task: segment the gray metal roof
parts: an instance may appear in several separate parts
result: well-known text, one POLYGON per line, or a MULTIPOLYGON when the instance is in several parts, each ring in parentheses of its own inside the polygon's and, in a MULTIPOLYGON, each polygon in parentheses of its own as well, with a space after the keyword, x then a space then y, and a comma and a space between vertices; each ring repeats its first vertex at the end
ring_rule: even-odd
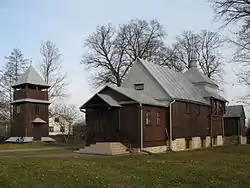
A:
POLYGON ((152 105, 157 106, 162 106, 166 107, 166 105, 158 101, 147 95, 142 91, 138 91, 134 89, 112 86, 110 85, 106 87, 108 87, 116 91, 121 94, 126 96, 131 99, 139 103, 144 104, 152 105))
POLYGON ((34 66, 30 66, 26 71, 25 73, 20 76, 18 80, 13 86, 13 87, 18 86, 24 84, 31 84, 41 86, 49 87, 49 86, 44 80, 41 76, 33 67, 34 66))
POLYGON ((106 85, 100 90, 86 102, 80 107, 80 109, 84 109, 90 100, 94 98, 95 96, 99 96, 101 98, 106 102, 109 104, 116 105, 117 107, 121 107, 121 105, 115 100, 110 96, 106 94, 102 94, 101 92, 107 87, 125 96, 138 103, 143 104, 151 105, 156 106, 161 106, 166 107, 166 105, 158 101, 147 95, 141 91, 139 91, 132 89, 124 88, 110 85, 106 85))
POLYGON ((227 106, 226 109, 226 115, 225 113, 224 117, 241 117, 245 119, 246 118, 245 115, 244 109, 243 105, 230 105, 232 106, 227 106))
POLYGON ((179 100, 184 100, 196 102, 205 104, 210 105, 210 103, 203 98, 204 97, 200 95, 199 91, 183 74, 175 72, 176 71, 172 70, 165 66, 162 66, 140 59, 139 60, 149 72, 169 95, 170 95, 171 98, 179 100))
POLYGON ((192 83, 207 83, 215 86, 218 87, 218 86, 215 82, 210 79, 205 75, 202 73, 201 72, 197 67, 193 67, 187 70, 187 71, 183 73, 192 83))
POLYGON ((116 100, 115 100, 110 96, 106 94, 97 94, 100 98, 104 100, 105 102, 111 106, 116 107, 121 107, 121 104, 120 106, 116 100))
POLYGON ((36 118, 31 122, 34 123, 40 123, 45 124, 47 122, 43 120, 42 119, 37 117, 38 118, 36 118))
POLYGON ((200 94, 205 98, 209 98, 212 97, 216 99, 220 100, 224 102, 229 102, 227 100, 218 94, 213 92, 209 92, 209 91, 202 89, 204 90, 202 90, 198 88, 200 90, 200 94))

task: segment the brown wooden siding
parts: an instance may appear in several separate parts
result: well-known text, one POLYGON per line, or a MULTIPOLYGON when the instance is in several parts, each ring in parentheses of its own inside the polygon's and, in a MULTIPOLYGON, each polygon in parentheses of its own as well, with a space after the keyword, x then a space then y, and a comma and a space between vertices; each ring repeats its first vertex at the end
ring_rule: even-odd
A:
POLYGON ((35 112, 35 103, 21 103, 19 104, 14 104, 13 107, 13 113, 12 132, 12 136, 24 136, 33 137, 35 133, 36 134, 35 136, 41 137, 45 137, 49 135, 48 130, 49 125, 48 124, 49 120, 48 113, 48 105, 46 104, 37 104, 40 108, 40 114, 36 115, 35 112), (32 121, 37 117, 39 117, 43 120, 47 122, 48 123, 43 124, 39 124, 33 125, 32 121), (17 106, 20 105, 20 114, 17 114, 17 106), (33 128, 35 127, 34 126, 40 126, 38 127, 33 128))
POLYGON ((212 135, 210 136, 214 137, 217 137, 219 135, 224 135, 223 126, 223 117, 212 117, 212 123, 211 121, 212 125, 212 129, 211 127, 212 131, 212 135))
POLYGON ((29 98, 31 99, 48 100, 48 93, 47 91, 43 91, 35 89, 25 88, 26 89, 19 90, 15 90, 14 93, 14 100, 29 98))
POLYGON ((168 116, 169 112, 168 108, 163 107, 147 106, 143 105, 143 113, 144 137, 144 147, 150 147, 157 146, 166 145, 167 140, 168 140, 166 132, 167 125, 169 125, 169 118, 168 116), (150 124, 148 125, 146 125, 146 113, 149 112, 150 112, 150 116, 149 121, 150 119, 150 124), (160 115, 160 124, 157 124, 157 113, 161 114, 160 115))
POLYGON ((237 117, 230 117, 232 118, 226 117, 228 118, 224 118, 224 126, 225 136, 235 136, 239 134, 242 135, 246 135, 246 133, 245 120, 241 118, 237 117))
POLYGON ((173 139, 179 138, 183 138, 200 137, 204 137, 210 135, 209 131, 210 127, 210 120, 209 113, 210 115, 210 110, 209 106, 200 105, 191 103, 185 102, 176 101, 172 106, 173 130, 173 139))

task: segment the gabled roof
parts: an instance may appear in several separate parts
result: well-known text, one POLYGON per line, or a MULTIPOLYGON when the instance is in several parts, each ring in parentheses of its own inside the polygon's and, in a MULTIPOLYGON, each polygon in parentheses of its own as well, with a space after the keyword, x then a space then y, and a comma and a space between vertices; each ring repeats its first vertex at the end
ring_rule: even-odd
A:
POLYGON ((244 119, 246 118, 243 105, 230 105, 232 106, 227 106, 226 109, 226 115, 225 113, 224 117, 229 117, 227 118, 232 117, 240 117, 244 119))
POLYGON ((115 100, 110 96, 106 94, 97 94, 99 97, 111 106, 116 107, 121 107, 116 100, 115 100))
POLYGON ((205 75, 202 73, 201 72, 197 67, 191 67, 191 68, 187 70, 187 71, 183 73, 193 84, 198 83, 207 83, 215 86, 218 87, 218 85, 213 81, 205 75))
POLYGON ((196 102, 208 105, 210 105, 210 103, 203 98, 200 94, 199 91, 183 74, 175 72, 176 71, 172 70, 165 66, 161 66, 151 62, 148 62, 144 60, 138 58, 138 62, 140 62, 152 76, 170 96, 173 99, 180 100, 184 100, 196 102))
POLYGON ((119 101, 114 100, 111 95, 103 94, 102 92, 104 89, 109 88, 125 96, 138 103, 143 104, 151 105, 156 106, 162 106, 166 107, 166 105, 158 101, 147 95, 141 91, 139 91, 132 89, 125 88, 113 86, 111 85, 106 85, 108 86, 104 86, 98 93, 93 96, 86 102, 80 107, 80 109, 84 109, 89 101, 95 97, 96 96, 100 97, 106 102, 110 105, 113 104, 111 105, 115 104, 116 107, 121 107, 119 103, 119 101))
POLYGON ((49 87, 49 86, 44 80, 38 72, 34 69, 32 65, 25 71, 25 73, 21 75, 17 81, 12 87, 20 86, 21 85, 26 84, 30 84, 40 86, 49 87))
POLYGON ((108 87, 129 98, 141 104, 145 104, 159 106, 166 106, 166 105, 158 101, 147 95, 142 91, 138 91, 134 89, 112 86, 110 85, 106 87, 108 87))

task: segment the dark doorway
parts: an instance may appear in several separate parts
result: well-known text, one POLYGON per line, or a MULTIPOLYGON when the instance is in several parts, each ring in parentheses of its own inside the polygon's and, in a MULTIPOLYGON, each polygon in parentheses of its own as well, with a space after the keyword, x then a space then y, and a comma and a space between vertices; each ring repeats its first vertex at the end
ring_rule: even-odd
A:
POLYGON ((42 125, 40 124, 33 124, 33 133, 34 141, 41 141, 42 129, 42 125))

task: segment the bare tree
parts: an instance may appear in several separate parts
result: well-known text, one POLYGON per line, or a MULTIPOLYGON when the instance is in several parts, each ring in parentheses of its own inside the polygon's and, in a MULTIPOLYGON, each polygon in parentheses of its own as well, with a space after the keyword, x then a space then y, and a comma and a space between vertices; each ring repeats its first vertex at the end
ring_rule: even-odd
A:
POLYGON ((98 26, 96 32, 92 34, 86 39, 85 44, 87 48, 87 53, 83 55, 81 62, 87 65, 88 70, 92 71, 94 77, 93 82, 94 86, 98 86, 109 83, 120 86, 125 76, 132 65, 137 58, 141 58, 156 61, 161 64, 172 66, 173 65, 167 61, 170 61, 173 54, 172 52, 169 56, 169 51, 163 41, 166 35, 162 26, 157 20, 151 20, 150 22, 143 20, 131 20, 129 23, 120 25, 116 30, 111 24, 104 26, 98 26))
MULTIPOLYGON (((239 70, 235 72, 239 79, 239 83, 245 85, 249 87, 250 83, 250 65, 249 67, 250 59, 250 32, 249 28, 250 28, 250 0, 212 0, 212 5, 214 9, 216 15, 219 19, 223 20, 223 25, 224 27, 230 24, 234 24, 238 26, 236 33, 235 32, 236 39, 229 39, 229 41, 235 48, 235 52, 233 55, 233 63, 238 64, 239 70)), ((241 102, 249 104, 250 95, 246 94, 239 97, 238 102, 241 102)))
POLYGON ((55 114, 59 115, 62 118, 59 118, 59 122, 60 128, 62 128, 65 130, 63 134, 64 136, 65 141, 67 144, 70 136, 73 132, 73 126, 75 122, 79 119, 80 119, 80 115, 81 115, 77 107, 74 105, 61 104, 59 105, 55 105, 52 110, 52 116, 55 114))
POLYGON ((240 23, 242 27, 241 26, 241 31, 243 31, 243 32, 248 30, 250 25, 250 1, 248 0, 211 0, 212 7, 214 8, 214 11, 217 17, 218 18, 223 20, 224 22, 223 26, 226 26, 231 23, 240 23))
POLYGON ((224 79, 222 78, 224 60, 220 51, 221 47, 223 47, 224 42, 218 33, 206 30, 202 30, 198 33, 191 31, 185 31, 180 35, 176 37, 176 43, 173 45, 175 49, 175 53, 177 57, 179 62, 183 64, 186 69, 190 68, 191 62, 191 56, 193 49, 197 54, 198 66, 201 68, 202 72, 210 78, 220 83, 224 79))
POLYGON ((57 48, 56 44, 51 41, 47 40, 49 41, 42 41, 40 51, 42 59, 40 63, 40 69, 46 83, 51 86, 49 89, 49 99, 53 101, 53 100, 60 99, 67 97, 66 86, 68 85, 67 80, 66 82, 67 77, 66 73, 62 73, 60 59, 61 61, 61 54, 58 47, 57 48))

